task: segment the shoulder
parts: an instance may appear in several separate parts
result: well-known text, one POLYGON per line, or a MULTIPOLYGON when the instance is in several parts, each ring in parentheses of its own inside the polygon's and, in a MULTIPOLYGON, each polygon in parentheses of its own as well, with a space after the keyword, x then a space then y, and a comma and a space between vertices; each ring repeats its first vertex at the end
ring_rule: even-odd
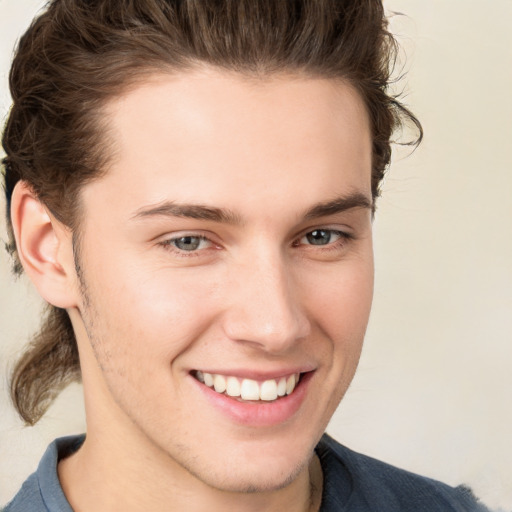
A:
POLYGON ((23 484, 21 488, 11 502, 8 503, 5 508, 1 509, 1 512, 20 512, 29 510, 46 511, 46 509, 40 495, 36 474, 34 472, 23 484))
POLYGON ((29 476, 13 499, 0 512, 73 512, 64 495, 58 478, 57 467, 58 461, 77 450, 83 442, 85 436, 71 436, 58 439, 49 445, 39 464, 36 472, 29 476))
MULTIPOLYGON (((462 486, 455 488, 438 481, 412 473, 353 451, 338 443, 325 434, 316 449, 324 472, 324 496, 326 503, 331 502, 337 506, 355 512, 363 511, 396 512, 402 511, 429 512, 435 511, 458 512, 484 512, 488 510, 476 500, 469 488, 462 486), (342 481, 339 476, 340 473, 344 475, 342 481)), ((321 510, 327 512, 336 509, 327 505, 321 510)))

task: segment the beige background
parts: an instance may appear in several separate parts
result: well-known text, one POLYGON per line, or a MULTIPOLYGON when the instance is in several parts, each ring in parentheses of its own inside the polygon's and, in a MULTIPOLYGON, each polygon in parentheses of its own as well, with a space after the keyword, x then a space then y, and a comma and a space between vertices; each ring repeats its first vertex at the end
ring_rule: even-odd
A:
MULTIPOLYGON (((512 31, 512 0, 386 0, 387 9, 406 13, 393 19, 392 28, 408 52, 406 100, 425 125, 426 138, 421 148, 408 158, 402 149, 396 152, 375 223, 377 274, 374 308, 359 373, 328 429, 336 438, 355 449, 409 469, 455 484, 467 482, 486 503, 497 509, 512 511, 512 182, 512 31)), ((58 435, 84 431, 80 386, 70 387, 36 428, 23 428, 10 407, 5 389, 6 371, 36 323, 39 301, 25 280, 12 280, 6 255, 0 254, 0 504, 6 502, 35 467, 47 444, 58 435)), ((0 0, 0 116, 4 117, 10 104, 6 83, 12 45, 42 2, 34 0, 0 0)), ((3 224, 0 237, 6 239, 3 224)))

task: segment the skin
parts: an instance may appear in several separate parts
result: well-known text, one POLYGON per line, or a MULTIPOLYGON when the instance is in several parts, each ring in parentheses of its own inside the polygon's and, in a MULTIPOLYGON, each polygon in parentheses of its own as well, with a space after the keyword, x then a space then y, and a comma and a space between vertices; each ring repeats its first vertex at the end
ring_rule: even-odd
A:
MULTIPOLYGON (((210 68, 174 75, 157 75, 109 103, 105 115, 115 154, 107 173, 84 187, 81 197, 82 221, 78 254, 80 275, 76 275, 71 233, 41 207, 39 212, 52 227, 39 256, 61 280, 58 294, 48 283, 48 276, 34 279, 43 297, 68 309, 76 333, 81 359, 87 418, 87 438, 81 450, 58 465, 64 491, 74 510, 184 510, 295 511, 318 510, 322 483, 321 470, 313 450, 353 378, 361 350, 372 299, 373 279, 370 172, 371 142, 367 113, 357 91, 338 81, 284 75, 254 80, 210 68), (201 369, 230 375, 281 374, 299 369, 309 374, 306 390, 297 410, 283 421, 270 425, 240 424, 209 401, 190 372, 201 369), (199 219, 176 215, 171 205, 202 205, 228 212, 227 218, 199 219), (340 199, 355 198, 355 208, 319 212, 318 206, 340 199), (200 236, 198 249, 187 251, 176 247, 176 238, 200 236), (320 245, 311 244, 313 231, 324 230, 320 245)), ((15 194, 13 220, 22 226, 38 206, 22 184, 15 194)))

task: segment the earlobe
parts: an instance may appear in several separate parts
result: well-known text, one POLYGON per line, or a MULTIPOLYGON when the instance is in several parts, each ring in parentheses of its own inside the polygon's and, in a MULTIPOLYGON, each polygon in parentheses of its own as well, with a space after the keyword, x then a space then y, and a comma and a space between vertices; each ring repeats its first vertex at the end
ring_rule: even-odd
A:
POLYGON ((71 231, 51 215, 47 208, 41 203, 33 191, 26 182, 21 181, 16 184, 13 193, 11 203, 11 216, 14 234, 18 253, 22 266, 42 297, 49 303, 60 308, 68 308, 76 306, 76 276, 74 268, 71 231))

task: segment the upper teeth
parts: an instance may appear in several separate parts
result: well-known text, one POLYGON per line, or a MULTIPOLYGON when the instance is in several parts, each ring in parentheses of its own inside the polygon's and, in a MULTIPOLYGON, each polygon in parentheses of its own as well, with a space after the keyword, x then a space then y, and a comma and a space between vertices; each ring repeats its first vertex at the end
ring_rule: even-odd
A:
POLYGON ((293 374, 287 377, 283 377, 276 379, 271 379, 260 382, 252 379, 240 379, 236 377, 197 371, 196 374, 197 379, 217 392, 226 394, 233 397, 240 397, 244 400, 257 400, 272 401, 280 397, 291 394, 295 388, 299 380, 300 374, 293 374))

